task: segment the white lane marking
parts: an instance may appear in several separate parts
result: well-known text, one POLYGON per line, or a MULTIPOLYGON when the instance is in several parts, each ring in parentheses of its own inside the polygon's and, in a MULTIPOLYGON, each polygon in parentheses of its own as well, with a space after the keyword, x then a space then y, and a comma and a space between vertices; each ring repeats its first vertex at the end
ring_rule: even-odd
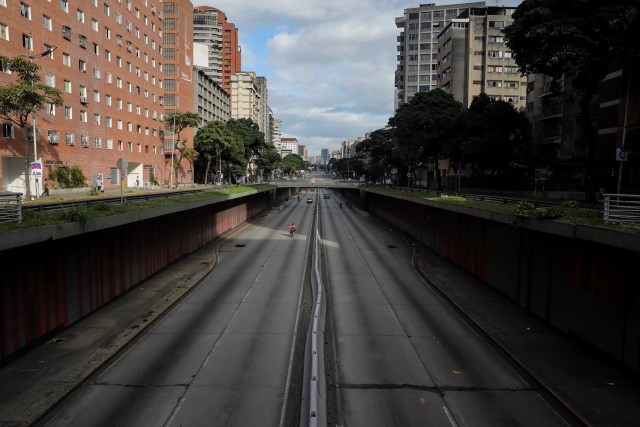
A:
POLYGON ((446 406, 443 406, 444 413, 445 413, 449 421, 453 427, 458 427, 458 426, 455 420, 450 412, 446 406))

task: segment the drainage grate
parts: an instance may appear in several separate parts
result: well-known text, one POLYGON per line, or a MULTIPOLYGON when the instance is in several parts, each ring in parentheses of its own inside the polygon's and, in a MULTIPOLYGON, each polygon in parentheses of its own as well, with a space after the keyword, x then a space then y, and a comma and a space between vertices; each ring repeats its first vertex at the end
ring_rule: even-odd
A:
POLYGON ((245 247, 245 244, 236 244, 235 247, 245 247))

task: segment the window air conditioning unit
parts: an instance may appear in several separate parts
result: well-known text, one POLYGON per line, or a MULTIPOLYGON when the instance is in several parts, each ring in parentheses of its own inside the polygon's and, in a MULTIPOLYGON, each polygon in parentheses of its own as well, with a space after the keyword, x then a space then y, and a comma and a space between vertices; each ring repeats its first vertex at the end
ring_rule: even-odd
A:
POLYGON ((84 96, 80 96, 80 102, 83 104, 87 104, 88 102, 88 97, 84 96))

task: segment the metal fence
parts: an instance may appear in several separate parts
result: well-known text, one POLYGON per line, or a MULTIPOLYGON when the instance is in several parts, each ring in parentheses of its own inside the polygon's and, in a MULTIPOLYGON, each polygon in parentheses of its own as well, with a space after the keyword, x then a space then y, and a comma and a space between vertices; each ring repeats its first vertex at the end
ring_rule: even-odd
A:
POLYGON ((17 222, 22 222, 22 193, 14 192, 0 192, 0 223, 17 222))
POLYGON ((604 221, 608 222, 634 224, 640 224, 640 195, 620 194, 604 194, 604 221))

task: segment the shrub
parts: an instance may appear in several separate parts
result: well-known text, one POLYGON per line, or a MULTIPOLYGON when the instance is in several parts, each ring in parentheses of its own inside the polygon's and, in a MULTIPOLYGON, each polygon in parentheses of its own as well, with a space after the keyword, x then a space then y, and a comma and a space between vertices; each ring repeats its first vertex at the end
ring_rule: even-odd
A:
POLYGON ((50 173, 50 178, 56 182, 58 187, 63 188, 75 188, 84 187, 86 179, 81 169, 77 166, 60 166, 52 169, 50 173))

